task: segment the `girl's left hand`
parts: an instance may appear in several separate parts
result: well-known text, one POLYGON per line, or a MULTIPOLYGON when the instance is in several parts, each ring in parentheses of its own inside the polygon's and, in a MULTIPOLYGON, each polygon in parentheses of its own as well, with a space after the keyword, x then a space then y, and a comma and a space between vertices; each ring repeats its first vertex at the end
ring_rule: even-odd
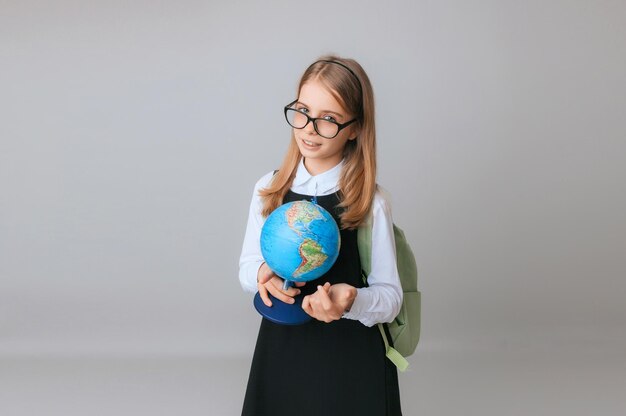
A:
POLYGON ((357 294, 356 288, 350 285, 343 283, 332 285, 327 282, 322 286, 318 286, 317 292, 304 297, 302 303, 302 307, 305 312, 314 318, 327 323, 340 319, 345 311, 350 308, 357 294))

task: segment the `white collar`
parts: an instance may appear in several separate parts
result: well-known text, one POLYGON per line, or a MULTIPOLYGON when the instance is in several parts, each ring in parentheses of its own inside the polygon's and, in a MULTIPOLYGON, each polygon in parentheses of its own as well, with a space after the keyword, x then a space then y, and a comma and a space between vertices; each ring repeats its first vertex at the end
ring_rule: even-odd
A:
POLYGON ((304 158, 301 158, 297 170, 296 175, 292 184, 292 189, 298 189, 298 193, 302 193, 310 195, 324 195, 335 192, 338 188, 338 185, 344 161, 342 160, 335 166, 329 170, 314 176, 309 173, 304 164, 304 158))

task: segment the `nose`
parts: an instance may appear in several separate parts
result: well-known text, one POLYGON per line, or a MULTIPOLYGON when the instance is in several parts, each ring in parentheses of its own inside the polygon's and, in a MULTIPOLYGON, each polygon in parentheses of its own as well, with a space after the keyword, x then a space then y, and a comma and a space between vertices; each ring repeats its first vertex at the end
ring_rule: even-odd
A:
POLYGON ((313 120, 309 119, 307 124, 304 128, 304 130, 307 134, 312 135, 317 134, 317 130, 316 132, 313 120))

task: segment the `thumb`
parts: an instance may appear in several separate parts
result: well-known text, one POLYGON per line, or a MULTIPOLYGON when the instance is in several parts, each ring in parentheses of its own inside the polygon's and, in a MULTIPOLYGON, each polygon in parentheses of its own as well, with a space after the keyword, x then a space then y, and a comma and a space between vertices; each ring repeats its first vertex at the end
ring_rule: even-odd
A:
POLYGON ((266 263, 263 263, 260 267, 258 273, 258 282, 262 284, 266 283, 267 282, 273 277, 273 273, 269 267, 266 263))

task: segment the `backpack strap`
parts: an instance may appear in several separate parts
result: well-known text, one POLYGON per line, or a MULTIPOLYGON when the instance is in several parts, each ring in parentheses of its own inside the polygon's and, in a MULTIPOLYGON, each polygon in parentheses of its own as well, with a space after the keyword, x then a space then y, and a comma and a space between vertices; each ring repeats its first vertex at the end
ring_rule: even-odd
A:
POLYGON ((389 344, 388 338, 382 323, 377 324, 385 345, 386 357, 402 372, 406 371, 409 365, 409 362, 394 348, 389 344))
MULTIPOLYGON (((368 287, 367 278, 371 270, 372 233, 372 216, 370 214, 366 222, 358 228, 357 237, 358 249, 361 263, 362 273, 362 278, 365 286, 368 287)), ((406 371, 409 365, 409 363, 393 346, 390 342, 384 327, 383 323, 377 323, 378 327, 385 345, 386 357, 402 372, 406 371)))

